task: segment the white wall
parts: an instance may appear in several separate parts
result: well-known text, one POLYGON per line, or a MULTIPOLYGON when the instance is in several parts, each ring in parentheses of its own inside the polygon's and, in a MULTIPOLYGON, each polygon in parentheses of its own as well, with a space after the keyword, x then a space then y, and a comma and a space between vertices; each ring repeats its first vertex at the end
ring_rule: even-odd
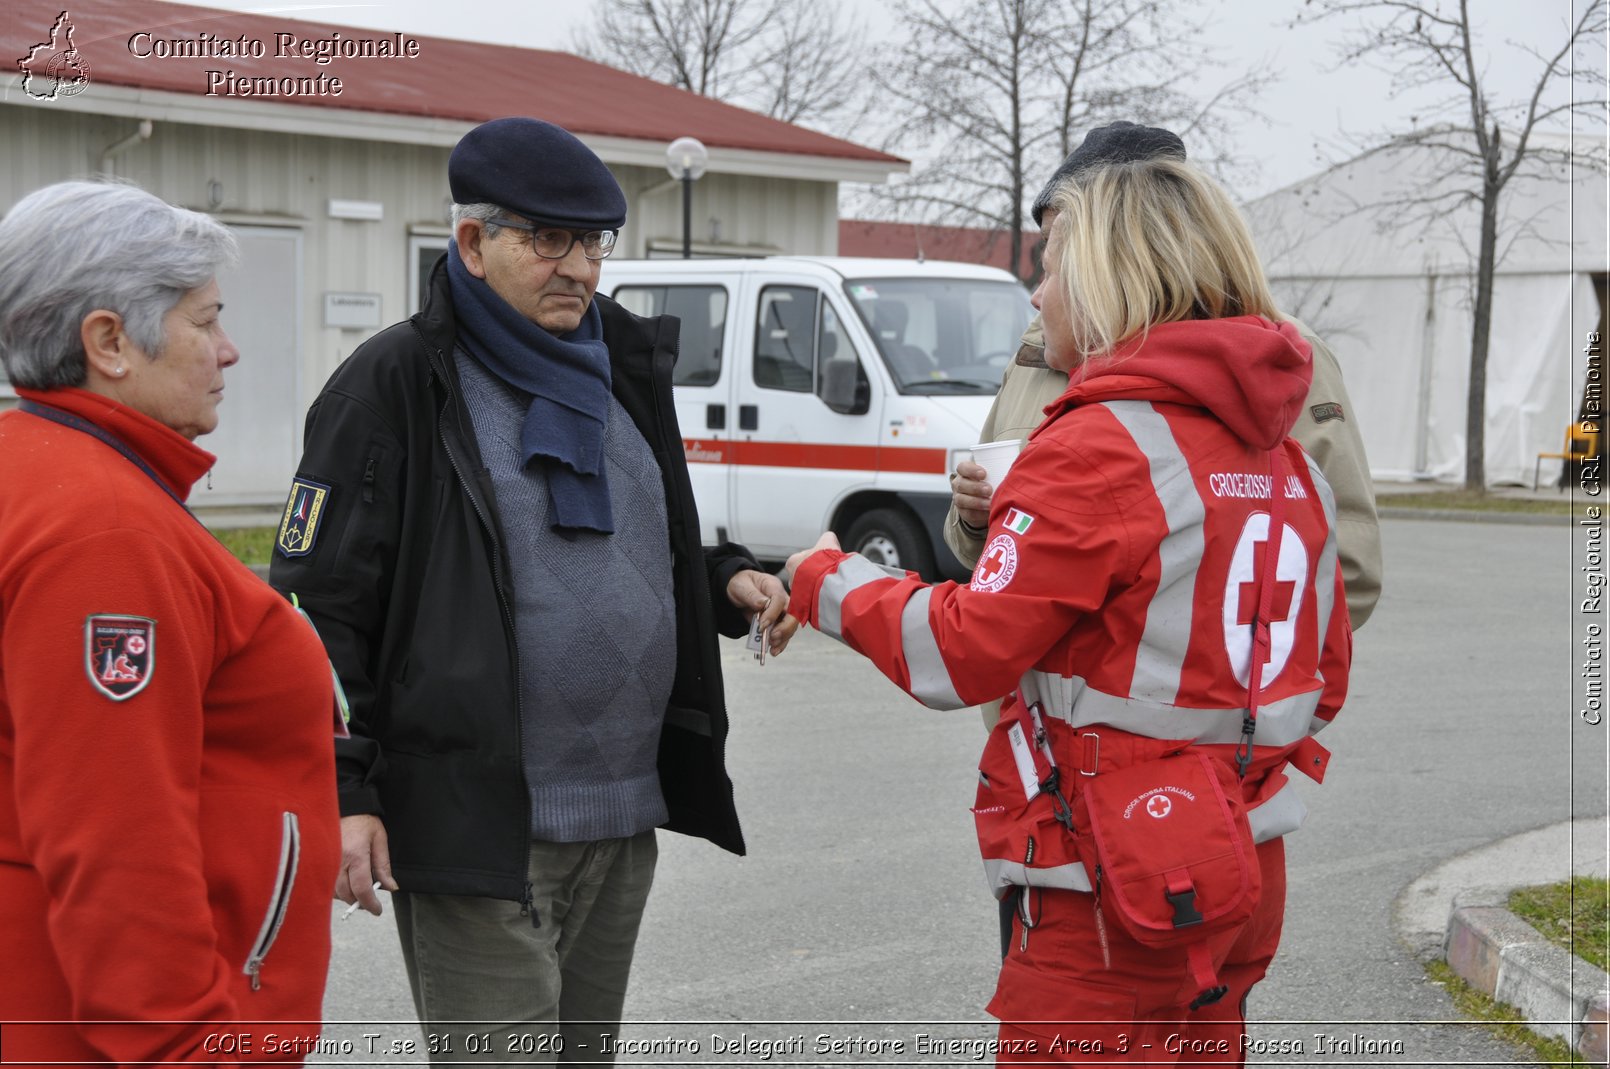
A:
MULTIPOLYGON (((407 317, 414 270, 408 254, 411 235, 448 233, 447 149, 159 122, 152 138, 129 149, 115 161, 115 173, 174 203, 211 213, 228 224, 296 229, 302 233, 298 312, 295 342, 295 432, 299 437, 301 416, 335 367, 373 330, 324 327, 325 292, 379 293, 382 326, 407 317), (331 219, 326 208, 332 198, 380 203, 384 217, 378 222, 331 219)), ((805 254, 832 254, 837 252, 837 186, 834 182, 709 174, 694 185, 694 242, 709 242, 714 224, 723 246, 805 254)), ((135 121, 25 104, 0 106, 0 210, 44 184, 96 175, 105 148, 135 131, 135 121)), ((681 245, 681 192, 662 169, 622 166, 613 168, 629 198, 629 217, 617 256, 643 257, 652 243, 681 245)), ((208 443, 219 452, 234 421, 243 437, 261 435, 237 392, 220 430, 208 443)), ((270 486, 259 479, 230 491, 234 498, 277 501, 293 474, 288 470, 270 486)), ((249 331, 234 333, 244 359, 282 346, 283 338, 256 339, 249 331)))
MULTIPOLYGON (((1284 307, 1328 339, 1338 357, 1375 476, 1389 480, 1428 478, 1449 483, 1463 482, 1473 295, 1473 262, 1478 216, 1470 203, 1435 224, 1414 223, 1362 208, 1395 197, 1451 189, 1435 158, 1424 155, 1365 157, 1245 206, 1277 296, 1284 307)), ((1559 451, 1566 427, 1575 420, 1586 371, 1580 343, 1601 321, 1590 273, 1606 270, 1604 177, 1581 170, 1514 185, 1501 221, 1504 255, 1497 272, 1487 367, 1485 464, 1489 484, 1530 483, 1538 452, 1559 451)), ((1544 464, 1544 482, 1559 472, 1557 462, 1544 464)))

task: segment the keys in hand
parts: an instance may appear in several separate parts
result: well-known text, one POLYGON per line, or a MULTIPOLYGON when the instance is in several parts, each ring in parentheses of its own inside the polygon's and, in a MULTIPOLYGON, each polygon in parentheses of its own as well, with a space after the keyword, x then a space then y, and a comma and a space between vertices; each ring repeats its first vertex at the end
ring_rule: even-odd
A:
POLYGON ((752 652, 754 658, 759 665, 764 666, 766 654, 769 643, 769 628, 760 628, 760 616, 757 614, 751 623, 751 628, 746 643, 746 649, 752 652))

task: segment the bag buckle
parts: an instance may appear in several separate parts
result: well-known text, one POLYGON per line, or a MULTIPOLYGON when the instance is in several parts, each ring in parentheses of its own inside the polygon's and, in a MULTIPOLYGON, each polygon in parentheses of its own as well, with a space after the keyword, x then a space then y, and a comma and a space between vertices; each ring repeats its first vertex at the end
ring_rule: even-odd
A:
POLYGON ((1238 742, 1234 757, 1238 779, 1245 779, 1249 768, 1252 755, 1253 743, 1256 727, 1255 717, 1249 712, 1243 716, 1240 738, 1238 742))
POLYGON ((1090 730, 1079 735, 1082 742, 1082 749, 1079 774, 1088 777, 1095 777, 1099 769, 1100 743, 1100 735, 1090 730))
POLYGON ((1174 908, 1173 927, 1177 929, 1193 926, 1203 923, 1204 919, 1194 905, 1195 893, 1194 888, 1188 888, 1180 892, 1165 892, 1165 896, 1174 908))

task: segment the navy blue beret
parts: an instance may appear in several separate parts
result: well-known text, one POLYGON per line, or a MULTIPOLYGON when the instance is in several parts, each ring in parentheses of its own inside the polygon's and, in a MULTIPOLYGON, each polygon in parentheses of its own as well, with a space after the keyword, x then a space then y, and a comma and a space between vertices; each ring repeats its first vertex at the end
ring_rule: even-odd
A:
POLYGON ((1039 226, 1057 188, 1067 178, 1090 167, 1102 164, 1135 162, 1163 157, 1186 159, 1186 149, 1181 139, 1171 131, 1162 128, 1145 126, 1126 121, 1117 121, 1090 131, 1078 147, 1065 159, 1034 201, 1031 212, 1035 224, 1039 226))
POLYGON ((626 198, 615 178, 598 156, 571 133, 552 123, 524 117, 508 117, 488 121, 471 130, 458 142, 449 159, 448 174, 452 198, 458 204, 493 203, 539 224, 577 230, 618 229, 626 222, 626 198))

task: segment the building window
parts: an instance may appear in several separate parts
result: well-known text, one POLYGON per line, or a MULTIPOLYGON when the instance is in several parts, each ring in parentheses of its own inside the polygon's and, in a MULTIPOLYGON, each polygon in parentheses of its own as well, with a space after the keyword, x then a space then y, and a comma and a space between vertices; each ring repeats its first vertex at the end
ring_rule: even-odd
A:
POLYGON ((669 285, 665 286, 622 286, 615 290, 613 298, 629 311, 640 316, 674 315, 681 320, 679 354, 673 381, 677 386, 707 386, 715 384, 720 378, 728 294, 724 287, 717 285, 669 285))

